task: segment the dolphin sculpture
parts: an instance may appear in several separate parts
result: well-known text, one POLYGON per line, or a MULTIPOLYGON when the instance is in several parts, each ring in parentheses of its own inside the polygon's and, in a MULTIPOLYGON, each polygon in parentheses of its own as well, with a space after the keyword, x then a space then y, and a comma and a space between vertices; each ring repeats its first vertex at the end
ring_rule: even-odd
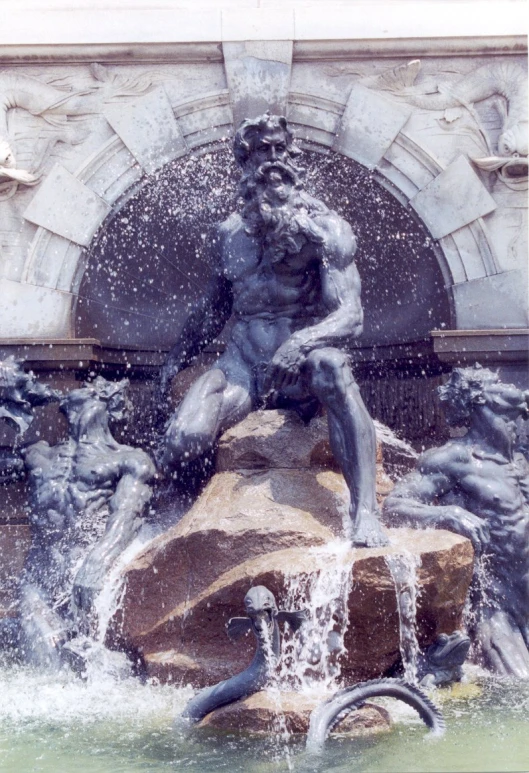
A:
POLYGON ((280 623, 287 623, 293 631, 297 631, 307 618, 306 610, 292 611, 278 610, 274 595, 265 586, 255 586, 249 590, 244 599, 244 605, 247 617, 230 618, 227 625, 228 637, 236 639, 252 630, 257 642, 257 648, 251 664, 242 672, 213 686, 204 688, 190 700, 184 710, 182 717, 194 723, 198 722, 215 709, 246 697, 264 688, 272 676, 280 651, 280 623))
POLYGON ((444 720, 440 712, 421 689, 416 686, 399 679, 378 679, 357 684, 339 691, 331 698, 318 706, 311 714, 310 722, 306 745, 306 751, 310 754, 320 754, 323 750, 326 738, 334 726, 348 713, 362 706, 368 699, 376 697, 392 697, 402 701, 416 710, 426 725, 437 735, 442 735, 445 730, 444 720))

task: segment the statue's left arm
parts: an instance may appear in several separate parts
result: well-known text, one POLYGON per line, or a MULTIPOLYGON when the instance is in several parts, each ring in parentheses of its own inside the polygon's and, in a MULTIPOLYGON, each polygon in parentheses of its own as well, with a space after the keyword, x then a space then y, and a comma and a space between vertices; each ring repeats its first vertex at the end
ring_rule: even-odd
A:
POLYGON ((278 349, 272 361, 272 377, 277 379, 280 371, 298 372, 307 355, 314 350, 326 347, 339 347, 361 334, 363 326, 363 312, 361 304, 361 282, 354 260, 356 249, 356 240, 349 224, 335 213, 331 212, 314 219, 321 230, 322 244, 314 246, 320 258, 321 299, 328 313, 319 323, 297 331, 278 349))
POLYGON ((150 499, 152 492, 149 483, 155 475, 155 466, 144 452, 138 452, 131 455, 123 465, 120 478, 114 493, 109 502, 110 513, 104 535, 94 546, 84 561, 76 576, 74 584, 74 599, 79 607, 87 610, 91 607, 93 600, 102 587, 109 570, 126 547, 130 544, 141 528, 143 511, 150 499))

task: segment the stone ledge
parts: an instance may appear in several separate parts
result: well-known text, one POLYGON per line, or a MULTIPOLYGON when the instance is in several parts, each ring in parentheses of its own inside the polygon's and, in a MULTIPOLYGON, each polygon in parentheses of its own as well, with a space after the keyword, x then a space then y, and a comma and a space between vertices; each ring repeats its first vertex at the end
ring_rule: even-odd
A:
POLYGON ((481 363, 488 362, 526 362, 529 358, 529 329, 493 329, 489 330, 435 330, 431 333, 435 352, 441 361, 455 365, 459 363, 474 364, 477 360, 481 363))
POLYGON ((150 372, 157 370, 163 363, 166 357, 164 350, 149 350, 124 347, 115 347, 102 346, 99 340, 90 338, 70 339, 10 339, 0 339, 0 359, 13 355, 37 371, 46 370, 89 370, 93 368, 125 370, 134 374, 145 371, 150 372))
MULTIPOLYGON (((0 66, 13 64, 70 64, 96 61, 103 64, 140 64, 223 63, 221 40, 212 42, 122 43, 64 44, 59 46, 50 44, 0 44, 0 66)), ((419 38, 403 38, 388 40, 294 40, 293 62, 339 61, 353 58, 391 58, 397 56, 415 58, 434 55, 438 56, 517 55, 527 53, 527 37, 522 35, 512 35, 507 37, 441 38, 424 40, 419 38)))
MULTIPOLYGON (((129 346, 103 346, 99 340, 94 338, 28 338, 0 337, 0 359, 13 355, 36 370, 70 369, 81 370, 88 370, 96 364, 110 368, 127 368, 132 374, 142 369, 151 372, 161 366, 165 359, 167 350, 163 348, 151 349, 129 346)), ((412 359, 420 364, 429 363, 436 358, 430 341, 420 341, 403 344, 387 344, 352 348, 349 353, 353 364, 379 368, 382 361, 386 364, 405 362, 408 367, 412 359)), ((214 342, 204 350, 205 354, 217 354, 225 348, 214 342)))

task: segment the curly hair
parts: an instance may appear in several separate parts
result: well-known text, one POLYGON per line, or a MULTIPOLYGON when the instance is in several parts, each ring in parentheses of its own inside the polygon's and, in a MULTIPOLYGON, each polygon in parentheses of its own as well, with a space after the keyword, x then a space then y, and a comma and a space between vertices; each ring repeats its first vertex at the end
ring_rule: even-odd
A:
POLYGON ((446 383, 437 389, 440 400, 444 408, 446 421, 451 426, 465 426, 471 413, 473 404, 481 404, 485 401, 483 395, 485 387, 499 381, 499 374, 477 364, 473 367, 461 368, 454 368, 446 383))
POLYGON ((302 152, 294 143, 294 137, 285 117, 283 116, 272 115, 268 112, 253 119, 245 119, 241 124, 234 137, 233 150, 236 160, 240 166, 244 168, 252 152, 254 142, 263 131, 272 131, 278 129, 284 133, 288 155, 292 158, 299 156, 302 152))

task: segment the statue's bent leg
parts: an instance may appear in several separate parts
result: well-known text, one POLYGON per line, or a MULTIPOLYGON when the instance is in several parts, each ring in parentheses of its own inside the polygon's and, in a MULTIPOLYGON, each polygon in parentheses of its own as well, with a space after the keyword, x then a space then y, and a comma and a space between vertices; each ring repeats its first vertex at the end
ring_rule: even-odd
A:
POLYGON ((242 384, 231 382, 220 368, 215 368, 202 375, 190 388, 169 424, 165 436, 165 444, 159 461, 163 469, 176 469, 190 461, 197 458, 213 447, 220 433, 244 418, 250 412, 252 405, 248 388, 242 384))
POLYGON ((389 544, 378 519, 378 510, 376 498, 376 436, 373 422, 362 400, 358 386, 354 380, 347 355, 333 347, 312 351, 307 360, 310 390, 327 409, 330 441, 333 453, 340 466, 350 491, 351 499, 350 514, 352 522, 351 537, 353 545, 371 547, 389 544))

